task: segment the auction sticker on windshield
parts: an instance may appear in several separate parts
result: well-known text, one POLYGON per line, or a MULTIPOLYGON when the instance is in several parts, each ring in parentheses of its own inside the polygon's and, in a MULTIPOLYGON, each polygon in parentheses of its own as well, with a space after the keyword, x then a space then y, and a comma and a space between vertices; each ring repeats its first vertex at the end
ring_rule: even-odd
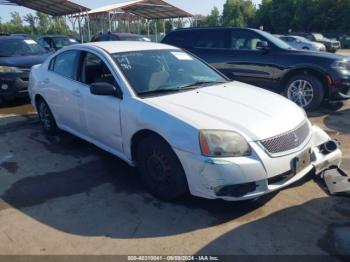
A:
POLYGON ((36 42, 34 40, 28 39, 23 41, 26 43, 29 44, 36 44, 36 42))

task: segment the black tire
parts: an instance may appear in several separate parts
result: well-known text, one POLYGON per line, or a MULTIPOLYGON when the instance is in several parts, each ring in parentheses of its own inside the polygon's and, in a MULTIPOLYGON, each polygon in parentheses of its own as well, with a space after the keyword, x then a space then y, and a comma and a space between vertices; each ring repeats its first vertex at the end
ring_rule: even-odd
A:
POLYGON ((300 104, 299 104, 295 101, 299 106, 303 108, 307 111, 311 111, 316 109, 319 108, 324 99, 325 95, 324 87, 320 79, 315 76, 311 75, 303 74, 299 74, 292 77, 288 80, 286 82, 286 86, 284 92, 284 96, 288 98, 293 101, 293 100, 290 95, 289 91, 291 87, 292 84, 297 82, 298 81, 305 81, 310 85, 313 92, 313 96, 312 98, 308 104, 304 106, 300 104))
POLYGON ((46 135, 53 136, 57 134, 58 133, 58 129, 55 118, 54 117, 47 103, 42 99, 40 99, 37 104, 37 109, 40 120, 41 121, 43 130, 46 135))
POLYGON ((183 196, 188 193, 188 188, 186 176, 182 166, 178 158, 170 146, 161 138, 155 135, 151 135, 144 138, 138 145, 136 150, 137 166, 143 182, 150 192, 157 198, 167 201, 173 201, 183 196))
POLYGON ((1 95, 0 96, 0 107, 2 107, 5 103, 5 101, 1 95))
POLYGON ((304 50, 310 50, 310 48, 306 47, 301 48, 304 50))

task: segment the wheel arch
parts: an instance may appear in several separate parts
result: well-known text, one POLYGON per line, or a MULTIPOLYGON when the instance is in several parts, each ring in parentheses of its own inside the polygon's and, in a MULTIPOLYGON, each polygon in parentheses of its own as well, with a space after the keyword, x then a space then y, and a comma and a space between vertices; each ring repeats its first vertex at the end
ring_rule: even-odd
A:
POLYGON ((39 104, 37 104, 41 101, 45 101, 46 103, 46 101, 42 95, 38 94, 36 94, 34 100, 35 106, 38 112, 39 107, 38 109, 39 104))
POLYGON ((131 159, 135 164, 136 162, 136 155, 138 146, 143 139, 149 136, 156 136, 158 137, 165 142, 171 147, 170 143, 160 134, 158 132, 148 129, 144 129, 137 131, 131 138, 130 145, 130 149, 131 159))
POLYGON ((281 82, 282 86, 285 87, 285 86, 290 79, 295 76, 300 74, 305 75, 311 75, 317 77, 321 82, 324 90, 325 98, 328 98, 329 96, 328 82, 327 82, 326 78, 327 74, 324 72, 318 69, 306 67, 302 67, 300 68, 296 68, 289 71, 283 78, 281 82))

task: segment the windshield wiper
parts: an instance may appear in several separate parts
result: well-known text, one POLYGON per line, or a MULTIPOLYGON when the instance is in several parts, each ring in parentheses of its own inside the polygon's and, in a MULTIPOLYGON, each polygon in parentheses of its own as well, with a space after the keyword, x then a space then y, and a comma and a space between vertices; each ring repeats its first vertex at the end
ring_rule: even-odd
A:
POLYGON ((160 89, 151 91, 139 92, 138 95, 142 96, 146 96, 151 95, 167 93, 178 92, 183 91, 183 89, 181 88, 171 88, 169 89, 160 89))
POLYGON ((165 89, 160 89, 151 91, 139 92, 138 94, 141 96, 145 96, 151 95, 168 93, 185 91, 187 90, 191 90, 199 88, 202 85, 209 84, 213 84, 226 83, 226 81, 197 81, 197 82, 173 88, 165 89))
POLYGON ((226 83, 226 81, 199 81, 186 85, 184 85, 177 88, 181 90, 188 89, 195 89, 201 86, 201 85, 212 84, 217 84, 226 83))

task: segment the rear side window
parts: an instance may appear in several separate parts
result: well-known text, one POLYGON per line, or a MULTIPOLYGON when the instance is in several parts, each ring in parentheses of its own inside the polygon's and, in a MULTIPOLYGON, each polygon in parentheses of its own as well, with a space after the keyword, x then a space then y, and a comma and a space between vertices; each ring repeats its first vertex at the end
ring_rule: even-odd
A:
POLYGON ((54 72, 62 76, 69 78, 73 80, 76 80, 76 74, 77 68, 76 66, 79 54, 79 52, 74 50, 70 50, 72 51, 67 51, 60 54, 53 58, 50 63, 49 70, 54 72))
POLYGON ((196 35, 194 43, 194 47, 201 48, 206 48, 221 49, 228 48, 229 46, 229 38, 230 34, 228 30, 197 30, 196 35))
POLYGON ((167 35, 162 42, 166 44, 167 44, 179 47, 193 47, 193 42, 192 38, 193 32, 181 31, 177 32, 174 32, 167 35))

